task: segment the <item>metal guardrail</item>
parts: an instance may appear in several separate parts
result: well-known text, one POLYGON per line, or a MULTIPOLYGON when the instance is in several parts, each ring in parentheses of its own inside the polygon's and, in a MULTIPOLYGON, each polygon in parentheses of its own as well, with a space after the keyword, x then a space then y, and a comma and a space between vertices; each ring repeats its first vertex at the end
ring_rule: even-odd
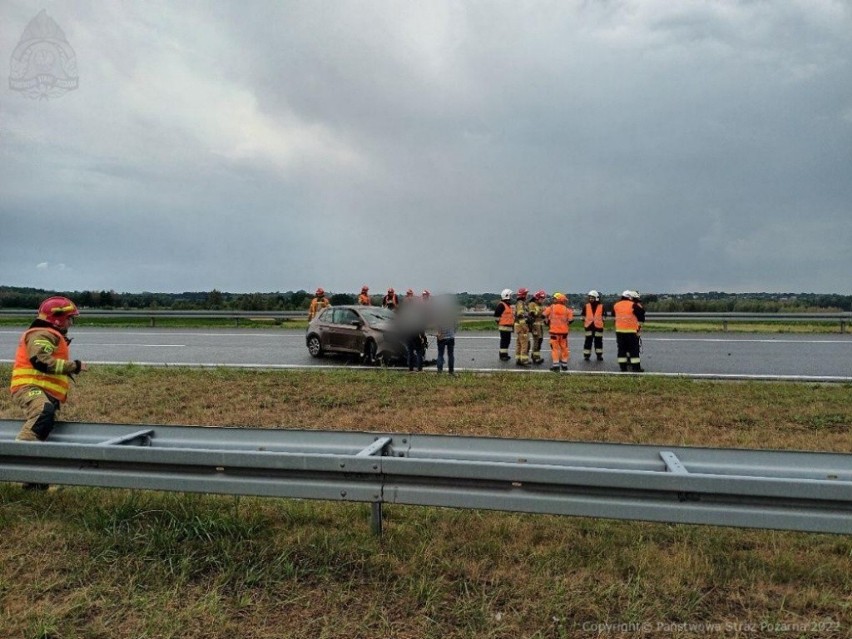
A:
MULTIPOLYGON (((730 322, 824 322, 839 323, 840 333, 845 333, 852 320, 852 313, 845 312, 835 313, 749 313, 729 312, 715 313, 693 312, 649 312, 646 316, 646 322, 717 322, 722 324, 723 330, 727 331, 730 322)), ((84 309, 85 317, 145 319, 149 320, 151 326, 156 326, 157 319, 166 318, 197 319, 224 319, 233 320, 238 326, 241 321, 254 321, 258 320, 279 321, 306 319, 306 311, 271 311, 201 310, 166 310, 150 309, 126 310, 84 309)), ((0 308, 0 317, 11 317, 32 318, 35 314, 34 309, 10 309, 0 308)), ((460 314, 461 319, 472 320, 492 319, 493 313, 486 311, 465 311, 460 314)))
POLYGON ((381 533, 383 503, 494 510, 843 534, 852 534, 852 454, 743 450, 422 435, 414 434, 76 423, 59 423, 47 443, 14 442, 20 421, 0 421, 0 481, 45 483, 103 487, 364 502, 371 503, 373 531, 381 533))

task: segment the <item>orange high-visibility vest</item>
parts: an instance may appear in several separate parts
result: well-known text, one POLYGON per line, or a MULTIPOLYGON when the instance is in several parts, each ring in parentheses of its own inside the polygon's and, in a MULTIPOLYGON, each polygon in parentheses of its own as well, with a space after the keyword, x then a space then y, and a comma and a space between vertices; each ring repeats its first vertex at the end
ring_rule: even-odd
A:
POLYGON ((69 362, 70 353, 67 341, 61 333, 53 329, 47 328, 36 328, 25 331, 19 342, 12 371, 10 389, 13 394, 23 386, 35 386, 40 388, 47 394, 61 402, 65 402, 70 384, 70 377, 65 374, 42 372, 34 368, 29 358, 26 342, 27 336, 34 331, 48 331, 55 334, 60 338, 54 356, 58 361, 69 362))
POLYGON ((639 331, 640 325, 638 320, 634 313, 634 302, 630 300, 621 300, 614 305, 613 310, 615 317, 615 332, 636 333, 639 331))
POLYGON ((501 301, 504 307, 503 311, 500 317, 498 322, 499 326, 508 327, 514 327, 515 319, 514 312, 512 306, 505 301, 501 301))
POLYGON ((593 311, 591 303, 586 303, 584 310, 584 325, 587 326, 593 323, 596 329, 604 329, 603 312, 603 304, 598 303, 593 311))
POLYGON ((358 303, 361 305, 370 306, 371 304, 371 299, 369 295, 364 294, 360 294, 358 299, 358 303))
POLYGON ((562 303, 556 303, 547 307, 544 311, 544 316, 549 319, 549 333, 561 335, 569 333, 569 321, 573 320, 573 310, 562 303))

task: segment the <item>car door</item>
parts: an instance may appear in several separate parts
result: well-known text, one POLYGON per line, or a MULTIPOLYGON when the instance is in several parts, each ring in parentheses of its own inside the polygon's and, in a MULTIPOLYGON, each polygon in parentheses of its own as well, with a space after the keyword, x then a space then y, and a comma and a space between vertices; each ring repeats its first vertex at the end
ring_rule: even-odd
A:
POLYGON ((331 349, 341 352, 359 353, 360 349, 359 345, 363 343, 363 338, 361 332, 361 321, 355 310, 344 308, 334 308, 333 325, 329 333, 330 343, 331 349))

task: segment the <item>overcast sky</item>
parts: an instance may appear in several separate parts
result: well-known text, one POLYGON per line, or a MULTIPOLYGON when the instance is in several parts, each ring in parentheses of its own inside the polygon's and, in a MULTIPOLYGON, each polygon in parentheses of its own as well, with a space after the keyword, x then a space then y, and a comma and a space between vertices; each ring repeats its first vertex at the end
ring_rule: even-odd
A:
POLYGON ((204 291, 356 290, 366 283, 377 294, 388 287, 480 292, 510 288, 618 292, 759 291, 852 293, 852 2, 848 0, 730 0, 379 1, 37 2, 2 0, 0 18, 0 284, 65 290, 204 291), (79 87, 48 99, 33 99, 11 84, 23 71, 14 65, 27 24, 43 9, 64 34, 75 56, 79 87))

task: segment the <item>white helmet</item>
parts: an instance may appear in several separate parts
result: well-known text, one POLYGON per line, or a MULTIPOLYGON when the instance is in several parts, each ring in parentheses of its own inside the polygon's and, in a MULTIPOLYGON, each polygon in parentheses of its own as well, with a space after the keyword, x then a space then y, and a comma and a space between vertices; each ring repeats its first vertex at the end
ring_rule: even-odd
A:
POLYGON ((627 299, 633 299, 633 292, 630 290, 627 290, 623 291, 622 296, 623 297, 627 299))
POLYGON ((501 293, 501 300, 507 300, 511 299, 513 292, 511 289, 504 289, 501 293))
POLYGON ((590 290, 587 296, 595 299, 598 300, 600 299, 600 295, 598 291, 594 290, 590 290))

